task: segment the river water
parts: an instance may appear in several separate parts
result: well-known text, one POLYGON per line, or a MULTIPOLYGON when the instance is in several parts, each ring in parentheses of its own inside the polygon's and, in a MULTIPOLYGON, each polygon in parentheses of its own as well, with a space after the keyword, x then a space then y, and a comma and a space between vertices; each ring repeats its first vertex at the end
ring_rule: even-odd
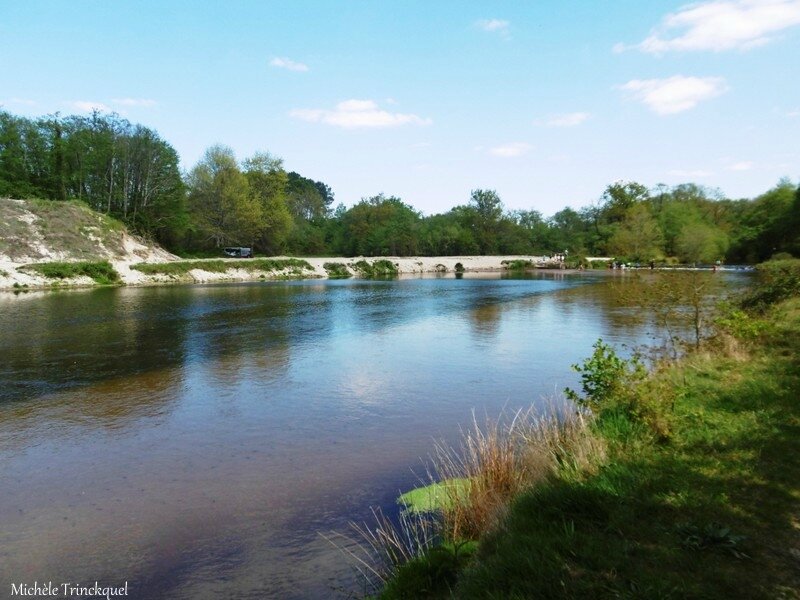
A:
POLYGON ((630 346, 647 341, 647 323, 634 311, 618 307, 608 276, 552 274, 511 279, 496 275, 402 279, 394 281, 314 281, 108 289, 39 294, 0 295, 0 598, 10 595, 11 583, 95 583, 107 586, 129 585, 129 598, 341 598, 358 589, 350 564, 320 533, 348 532, 348 521, 367 519, 371 505, 391 508, 398 493, 416 486, 434 439, 454 440, 475 411, 479 418, 537 403, 543 407, 566 386, 577 383, 570 365, 589 355, 596 338, 630 346))

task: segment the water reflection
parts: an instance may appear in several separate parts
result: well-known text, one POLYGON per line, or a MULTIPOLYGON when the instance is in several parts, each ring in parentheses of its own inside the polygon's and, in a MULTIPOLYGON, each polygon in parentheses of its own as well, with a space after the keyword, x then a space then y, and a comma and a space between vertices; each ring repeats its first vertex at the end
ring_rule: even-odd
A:
POLYGON ((0 301, 0 454, 0 587, 24 579, 130 581, 139 598, 204 598, 327 597, 335 586, 352 585, 351 572, 337 551, 318 538, 317 531, 345 530, 348 519, 366 519, 370 504, 390 506, 399 490, 411 487, 434 438, 453 439, 475 411, 492 415, 536 402, 575 382, 569 365, 588 355, 596 338, 636 344, 644 339, 644 323, 617 302, 604 277, 555 274, 517 279, 464 276, 375 282, 338 281, 100 290, 0 301))

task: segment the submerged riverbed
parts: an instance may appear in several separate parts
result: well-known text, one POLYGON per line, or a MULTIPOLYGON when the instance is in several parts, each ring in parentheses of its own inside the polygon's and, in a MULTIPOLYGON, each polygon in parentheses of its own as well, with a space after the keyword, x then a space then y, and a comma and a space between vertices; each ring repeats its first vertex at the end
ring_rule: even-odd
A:
POLYGON ((78 582, 129 587, 131 598, 285 598, 326 597, 358 588, 350 565, 319 533, 348 532, 347 521, 367 519, 370 506, 391 507, 398 492, 415 486, 435 437, 454 440, 475 411, 480 417, 539 403, 543 407, 576 379, 569 366, 587 356, 598 337, 612 343, 634 345, 648 341, 647 321, 634 311, 618 307, 607 276, 544 273, 513 279, 498 274, 412 278, 390 281, 309 281, 153 288, 120 288, 0 297, 0 590, 8 591, 12 582, 78 582))

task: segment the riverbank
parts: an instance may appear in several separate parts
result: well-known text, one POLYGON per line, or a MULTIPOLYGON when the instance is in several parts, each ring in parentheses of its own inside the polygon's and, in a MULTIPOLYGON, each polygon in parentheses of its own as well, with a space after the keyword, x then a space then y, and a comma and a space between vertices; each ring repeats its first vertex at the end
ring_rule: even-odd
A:
POLYGON ((582 366, 583 392, 575 398, 593 409, 594 419, 587 430, 599 444, 592 446, 593 459, 576 454, 585 444, 559 455, 554 468, 507 504, 497 522, 479 536, 477 552, 465 543, 470 539, 450 540, 450 545, 424 549, 417 557, 396 568, 381 596, 385 598, 574 598, 635 597, 658 598, 800 598, 800 374, 800 332, 799 263, 777 267, 751 298, 762 313, 735 311, 722 318, 716 337, 677 363, 662 364, 649 374, 601 349, 582 366))
MULTIPOLYGON (((182 260, 167 254, 143 254, 148 260, 143 260, 142 248, 137 247, 122 257, 111 256, 97 262, 73 261, 13 261, 7 258, 0 260, 0 290, 37 289, 87 287, 112 283, 122 285, 160 285, 174 283, 182 284, 294 279, 358 277, 436 273, 479 272, 495 272, 523 267, 559 268, 559 264, 541 256, 458 256, 436 257, 319 257, 297 258, 283 256, 251 259, 226 258, 182 260), (92 272, 98 263, 108 263, 102 269, 107 272, 112 269, 111 280, 107 277, 99 280, 81 272, 92 272), (44 265, 61 264, 61 268, 47 270, 44 265), (67 268, 68 265, 85 265, 84 269, 67 268)), ((128 244, 135 244, 133 239, 128 238, 128 244)))

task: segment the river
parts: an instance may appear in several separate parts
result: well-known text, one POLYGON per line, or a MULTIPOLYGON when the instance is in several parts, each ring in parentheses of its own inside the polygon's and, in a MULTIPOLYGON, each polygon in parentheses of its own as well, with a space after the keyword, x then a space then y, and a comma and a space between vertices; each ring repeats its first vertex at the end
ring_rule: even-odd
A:
POLYGON ((348 521, 367 519, 371 505, 391 508, 398 493, 414 487, 435 439, 455 440, 474 412, 480 417, 535 404, 542 406, 577 379, 569 366, 589 355, 596 339, 629 346, 648 341, 647 319, 614 303, 608 275, 546 273, 514 279, 494 274, 401 279, 393 281, 311 281, 105 289, 0 296, 0 597, 17 582, 92 583, 116 587, 128 581, 130 598, 325 598, 359 589, 347 560, 319 533, 348 532, 348 521))

